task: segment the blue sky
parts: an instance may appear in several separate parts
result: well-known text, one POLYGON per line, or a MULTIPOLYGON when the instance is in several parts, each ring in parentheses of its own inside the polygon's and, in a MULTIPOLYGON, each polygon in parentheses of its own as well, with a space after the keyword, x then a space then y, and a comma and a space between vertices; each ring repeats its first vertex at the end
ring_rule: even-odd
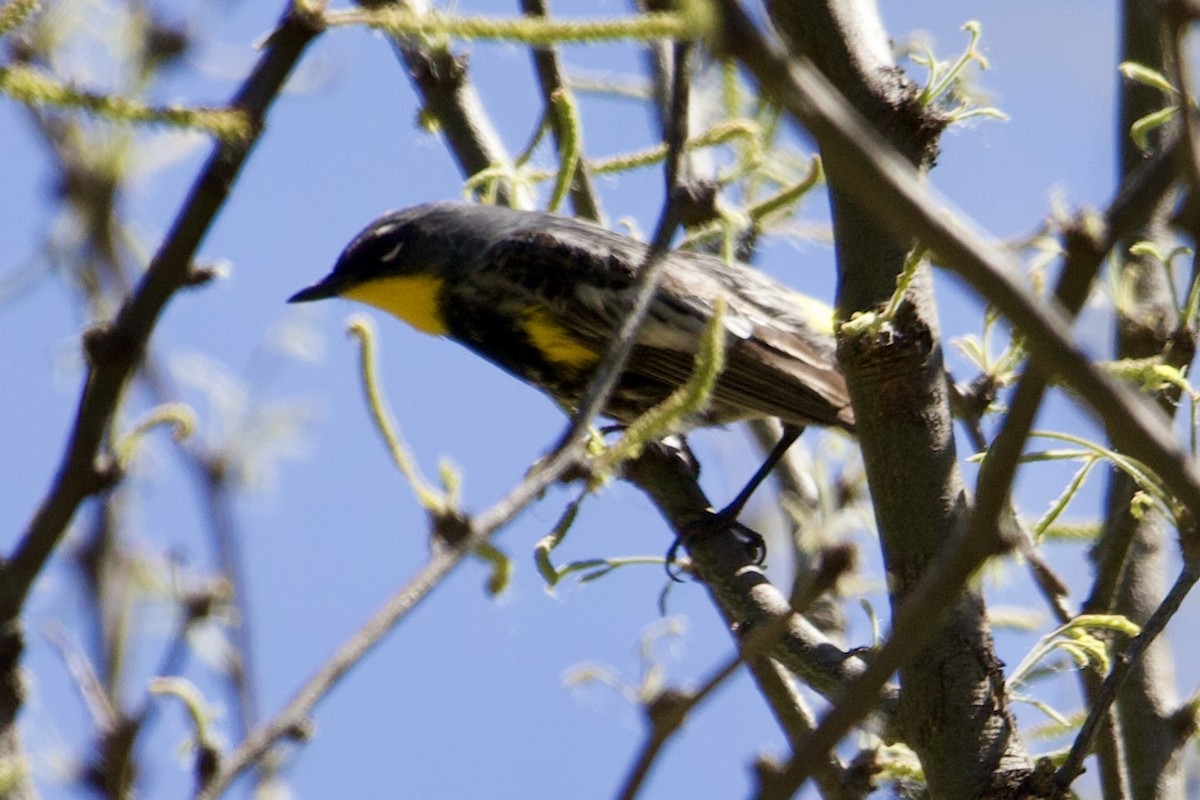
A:
MULTIPOLYGON (((212 435, 211 395, 185 381, 209 368, 192 357, 202 352, 247 386, 253 402, 297 407, 304 422, 289 443, 303 455, 275 462, 260 488, 237 499, 263 714, 273 713, 338 645, 422 564, 427 555, 424 515, 392 467, 361 403, 354 345, 342 332, 350 303, 299 309, 283 304, 290 293, 324 275, 349 237, 384 210, 459 195, 460 176, 437 136, 416 130, 417 101, 385 39, 361 30, 333 30, 316 41, 199 254, 229 266, 228 278, 173 300, 152 343, 157 354, 180 370, 181 385, 212 435), (279 358, 270 345, 281 325, 300 325, 322 344, 314 361, 279 358)), ((420 797, 608 798, 619 783, 643 733, 637 711, 605 687, 566 688, 563 676, 579 664, 605 664, 632 683, 639 679, 638 639, 655 624, 663 576, 658 568, 622 570, 599 582, 546 592, 529 558, 534 543, 551 528, 570 492, 556 489, 522 515, 498 540, 518 564, 514 584, 500 600, 485 597, 483 569, 469 562, 359 666, 317 710, 315 739, 290 754, 284 776, 299 797, 420 797)), ((965 46, 964 21, 980 19, 992 68, 979 81, 1011 121, 976 123, 948 132, 933 180, 941 191, 998 237, 1031 233, 1059 194, 1069 207, 1104 205, 1113 190, 1116 10, 1111 2, 1004 2, 949 5, 931 2, 883 2, 881 10, 893 38, 924 30, 944 58, 965 46)), ((446 457, 464 474, 467 509, 482 510, 503 495, 562 430, 563 418, 542 396, 452 344, 423 336, 375 314, 385 389, 406 437, 428 474, 446 457)), ((58 280, 48 275, 0 300, 0 335, 7 344, 0 367, 0 447, 5 451, 0 545, 10 550, 52 477, 79 391, 78 318, 58 280)), ((748 764, 758 753, 784 755, 783 740, 747 678, 739 675, 698 713, 664 755, 646 796, 739 797, 750 784, 748 764)), ((46 796, 75 796, 56 781, 56 763, 83 745, 86 716, 63 666, 44 637, 46 626, 80 616, 73 574, 61 556, 39 584, 29 610, 29 668, 35 684, 24 730, 46 796)), ((2 285, 37 254, 53 216, 44 156, 20 107, 0 101, 0 141, 6 142, 6 212, 0 219, 2 285)), ((192 484, 161 435, 137 472, 129 519, 136 538, 202 568, 212 563, 192 484)), ((215 44, 196 53, 157 92, 159 101, 223 102, 254 60, 251 45, 270 29, 278 3, 241 3, 204 16, 200 37, 215 44)), ((647 499, 619 483, 587 501, 559 559, 664 552, 670 536, 647 499)), ((523 146, 540 110, 530 101, 528 54, 514 45, 475 46, 470 71, 511 152, 523 146)), ((684 633, 658 648, 671 680, 694 685, 731 654, 731 643, 700 585, 682 585, 669 594, 669 614, 685 621, 684 633)), ((145 144, 183 149, 176 162, 143 178, 126 207, 148 251, 160 240, 209 146, 200 139, 146 131, 145 144)), ((582 106, 589 154, 611 154, 650 144, 649 116, 630 102, 586 100, 582 106)), ((757 458, 737 430, 697 436, 706 485, 715 499, 733 495, 757 458)), ((760 267, 827 300, 832 296, 832 252, 820 244, 765 246, 760 267)), ((610 217, 631 216, 649 230, 660 200, 661 176, 650 171, 598 182, 610 217)), ((947 336, 978 330, 979 302, 943 278, 938 289, 947 336)), ((567 49, 567 65, 633 72, 641 62, 628 48, 567 49)), ((178 796, 190 784, 185 763, 157 757, 145 796, 178 796)), ((148 740, 162 752, 185 738, 180 709, 168 707, 148 740)), ((1036 478, 1020 487, 1021 508, 1037 514, 1062 485, 1036 478)), ((1050 554, 1076 578, 1084 574, 1083 550, 1063 548, 1050 554)), ((1023 580, 988 589, 1000 605, 1026 601, 1023 580)), ((1084 319, 1080 337, 1099 348, 1109 337, 1098 314, 1084 319)), ((1001 635, 1004 661, 1018 662, 1032 638, 1001 635)), ((150 607, 141 620, 161 636, 171 629, 165 611, 150 607)), ((508 4, 463 1, 462 12, 514 13, 508 4)), ((853 644, 867 644, 867 621, 851 610, 853 644)), ((151 665, 162 640, 151 633, 137 659, 151 665)), ((215 683, 191 672, 216 703, 225 701, 215 683)), ((809 200, 805 218, 824 218, 823 201, 809 200)), ((614 15, 625 6, 606 0, 594 12, 614 15)))

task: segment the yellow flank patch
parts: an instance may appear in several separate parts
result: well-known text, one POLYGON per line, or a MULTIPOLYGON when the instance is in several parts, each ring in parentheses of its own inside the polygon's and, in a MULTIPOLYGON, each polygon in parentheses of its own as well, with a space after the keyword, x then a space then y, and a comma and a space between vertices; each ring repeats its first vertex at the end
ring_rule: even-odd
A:
POLYGON ((805 295, 798 295, 796 299, 798 304, 805 315, 811 328, 818 332, 831 335, 834 333, 834 311, 831 306, 818 299, 805 295))
POLYGON ((599 354, 572 339, 567 331, 542 309, 532 306, 523 313, 523 326, 531 342, 547 361, 557 365, 577 369, 581 369, 593 366, 599 361, 599 354))
POLYGON ((343 293, 344 297, 370 305, 392 314, 420 331, 435 335, 444 335, 449 332, 436 299, 443 281, 439 278, 426 275, 410 275, 385 277, 367 281, 352 288, 343 293))

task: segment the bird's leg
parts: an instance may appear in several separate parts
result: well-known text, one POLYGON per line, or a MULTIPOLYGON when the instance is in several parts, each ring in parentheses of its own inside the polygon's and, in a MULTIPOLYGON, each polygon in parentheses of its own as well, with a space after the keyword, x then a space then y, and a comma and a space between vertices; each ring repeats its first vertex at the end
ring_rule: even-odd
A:
POLYGON ((755 561, 760 564, 765 560, 766 548, 760 534, 741 524, 737 520, 752 495, 778 464, 791 446, 799 437, 804 430, 803 426, 785 424, 780 439, 771 450, 762 464, 734 499, 721 510, 713 513, 701 521, 689 527, 683 536, 677 538, 668 551, 666 565, 668 574, 674 580, 679 580, 672 568, 679 548, 686 538, 728 530, 734 530, 747 541, 749 547, 755 555, 755 561))
POLYGON ((803 426, 785 424, 780 439, 768 454, 763 463, 734 499, 720 511, 715 513, 712 523, 719 529, 734 527, 743 509, 755 491, 782 459, 793 443, 797 440, 804 430, 803 426))

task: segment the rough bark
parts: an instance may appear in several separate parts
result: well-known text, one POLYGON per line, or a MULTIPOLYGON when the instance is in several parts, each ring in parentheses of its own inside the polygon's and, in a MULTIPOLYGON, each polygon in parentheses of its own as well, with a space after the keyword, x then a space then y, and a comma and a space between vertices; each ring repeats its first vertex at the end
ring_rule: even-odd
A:
MULTIPOLYGON (((904 601, 938 553, 964 531, 971 507, 957 464, 939 328, 928 269, 922 268, 892 324, 875 336, 843 339, 838 351, 850 388, 895 611, 904 601)), ((994 652, 982 596, 966 586, 943 616, 940 629, 901 671, 900 728, 920 759, 933 796, 971 797, 1006 779, 1004 773, 1026 774, 1029 767, 1004 695, 1002 666, 994 652)), ((915 104, 916 90, 895 65, 873 2, 830 2, 816 3, 768 2, 768 10, 794 55, 809 58, 872 125, 916 167, 926 170, 932 163, 941 122, 933 109, 915 104)), ((830 187, 839 273, 838 307, 841 318, 882 308, 891 296, 913 242, 894 236, 842 186, 841 175, 852 166, 842 160, 838 149, 821 145, 830 187)))

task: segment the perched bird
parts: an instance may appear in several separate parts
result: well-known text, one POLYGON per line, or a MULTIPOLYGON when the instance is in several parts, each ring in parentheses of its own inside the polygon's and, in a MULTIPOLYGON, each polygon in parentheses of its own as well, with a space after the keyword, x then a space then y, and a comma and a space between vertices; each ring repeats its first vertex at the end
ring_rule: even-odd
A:
MULTIPOLYGON (((346 247, 329 276, 289 298, 291 303, 341 297, 363 302, 395 315, 420 331, 451 338, 572 409, 577 404, 632 300, 637 273, 648 253, 647 245, 594 224, 557 215, 443 201, 391 212, 375 220, 346 247)), ((785 436, 748 486, 720 515, 731 525, 752 491, 808 423, 854 430, 854 419, 845 382, 837 367, 827 306, 820 320, 817 303, 749 267, 697 252, 675 251, 666 255, 659 286, 623 371, 604 410, 606 416, 625 424, 667 397, 692 375, 695 353, 718 297, 725 297, 725 363, 705 411, 686 422, 692 428, 755 418, 777 417, 785 425, 785 436)))

